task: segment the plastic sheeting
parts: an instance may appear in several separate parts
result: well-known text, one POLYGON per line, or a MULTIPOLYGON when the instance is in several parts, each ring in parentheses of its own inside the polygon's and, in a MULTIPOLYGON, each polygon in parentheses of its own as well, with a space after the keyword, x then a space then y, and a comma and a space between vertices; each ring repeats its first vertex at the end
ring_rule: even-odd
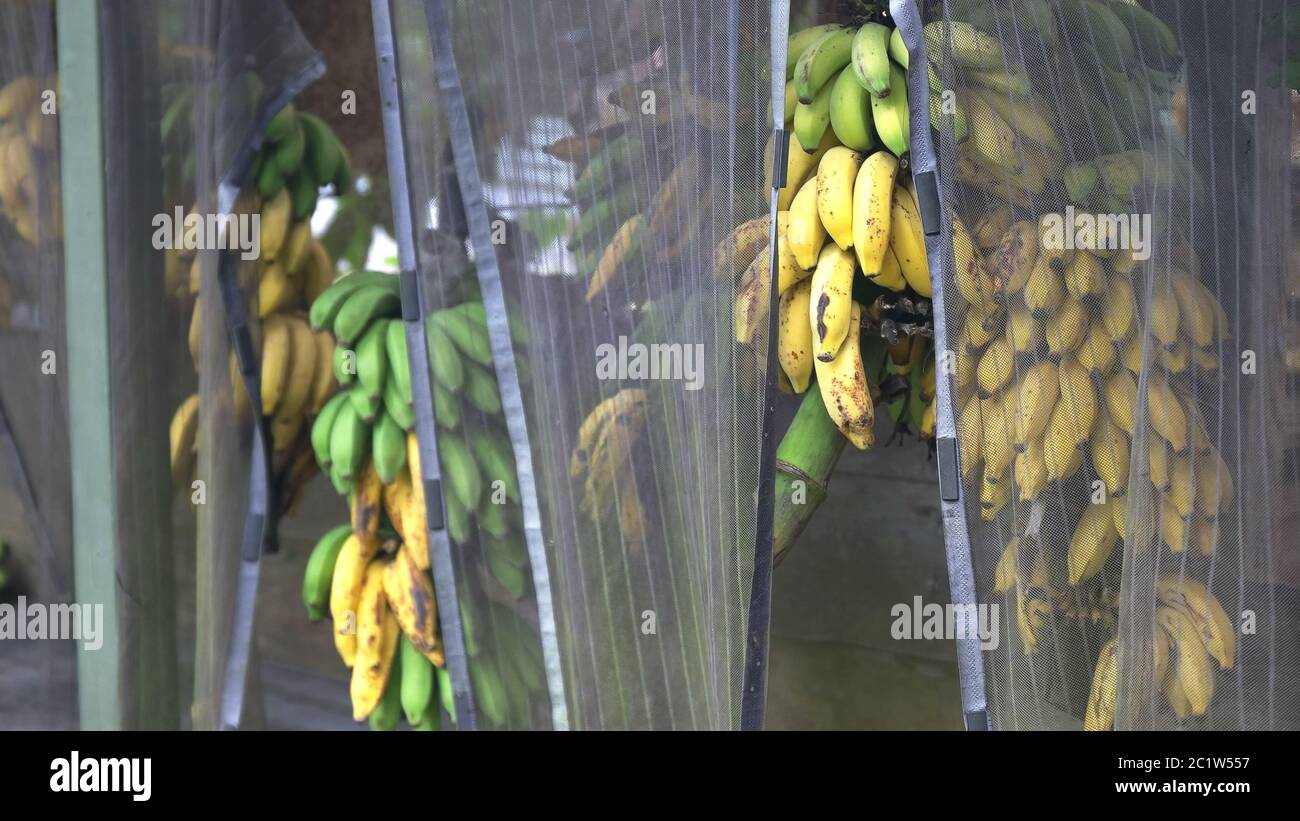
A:
MULTIPOLYGON (((732 318, 737 283, 713 270, 713 248, 738 224, 767 212, 760 180, 767 129, 767 3, 581 1, 547 4, 449 3, 450 26, 507 305, 540 509, 541 545, 525 545, 517 514, 506 504, 505 540, 493 532, 499 512, 481 506, 459 526, 452 492, 448 500, 471 677, 485 727, 553 727, 557 689, 572 728, 730 728, 738 725, 755 528, 758 447, 765 339, 737 347, 732 318), (561 676, 561 687, 529 681, 517 661, 522 656, 561 676), (541 548, 550 597, 537 596, 541 548)), ((477 298, 474 258, 466 247, 467 223, 451 170, 453 150, 440 119, 425 8, 414 0, 394 2, 411 187, 428 312, 453 311, 477 298)), ((444 394, 435 407, 442 439, 502 433, 494 403, 475 400, 471 379, 492 378, 491 362, 474 363, 460 392, 450 391, 435 349, 431 369, 444 394)), ((444 481, 454 467, 443 452, 444 481)))
POLYGON ((955 429, 960 449, 962 496, 977 603, 992 607, 1000 640, 982 654, 989 720, 993 728, 1250 729, 1295 727, 1300 720, 1293 636, 1297 625, 1295 425, 1285 330, 1292 324, 1290 98, 1284 86, 1287 14, 1282 2, 1134 4, 1091 0, 976 2, 922 2, 943 209, 942 252, 930 258, 942 288, 955 429))

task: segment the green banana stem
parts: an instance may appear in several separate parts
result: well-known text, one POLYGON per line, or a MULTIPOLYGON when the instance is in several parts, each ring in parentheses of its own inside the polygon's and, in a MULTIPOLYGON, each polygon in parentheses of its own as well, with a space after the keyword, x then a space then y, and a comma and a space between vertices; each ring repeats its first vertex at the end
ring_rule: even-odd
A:
POLYGON ((778 447, 773 538, 774 562, 780 562, 791 547, 826 496, 827 483, 847 441, 827 413, 819 387, 814 383, 807 392, 794 419, 778 447))

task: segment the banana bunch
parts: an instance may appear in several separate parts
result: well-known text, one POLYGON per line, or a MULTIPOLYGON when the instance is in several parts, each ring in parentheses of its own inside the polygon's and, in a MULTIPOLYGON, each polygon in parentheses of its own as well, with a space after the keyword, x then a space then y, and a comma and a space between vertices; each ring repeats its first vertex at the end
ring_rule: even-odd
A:
POLYGON ((58 76, 40 78, 22 74, 0 88, 0 213, 10 221, 21 238, 31 244, 60 239, 62 230, 62 198, 58 188, 57 166, 51 154, 58 150, 58 119, 51 103, 47 105, 44 95, 57 90, 58 76))
POLYGON ((645 525, 633 462, 634 449, 645 427, 648 397, 644 390, 637 388, 624 388, 597 404, 580 425, 570 461, 569 474, 573 482, 583 482, 584 491, 580 509, 597 523, 616 522, 624 540, 632 544, 639 544, 643 538, 645 525))
POLYGON ((267 202, 286 190, 291 201, 292 217, 295 222, 309 218, 314 211, 320 188, 332 185, 337 194, 346 193, 351 183, 351 170, 348 152, 325 122, 311 113, 296 111, 292 104, 288 104, 275 115, 267 126, 262 148, 253 162, 252 177, 259 195, 267 202))
MULTIPOLYGON (((1156 606, 1151 645, 1153 649, 1151 692, 1161 692, 1175 715, 1179 720, 1206 714, 1216 686, 1216 668, 1226 671, 1234 666, 1236 651, 1236 627, 1219 601, 1201 582, 1186 577, 1162 576, 1156 580, 1156 606)), ((1103 648, 1097 660, 1084 720, 1084 730, 1108 730, 1113 728, 1118 684, 1117 640, 1112 638, 1103 648)))
POLYGON ((439 692, 449 713, 450 688, 446 678, 435 594, 430 569, 418 446, 414 434, 400 435, 404 466, 392 484, 382 482, 373 464, 367 465, 351 498, 351 523, 331 529, 320 539, 307 560, 301 593, 311 622, 331 616, 336 650, 352 672, 350 690, 354 721, 369 719, 372 730, 393 730, 402 716, 417 731, 439 728, 439 692))
POLYGON ((538 636, 525 626, 517 613, 495 601, 465 595, 462 599, 460 609, 471 684, 477 709, 490 727, 520 729, 536 726, 531 708, 534 695, 545 692, 544 661, 538 636), (484 623, 492 625, 490 637, 480 626, 484 623), (489 638, 494 646, 487 647, 489 638))

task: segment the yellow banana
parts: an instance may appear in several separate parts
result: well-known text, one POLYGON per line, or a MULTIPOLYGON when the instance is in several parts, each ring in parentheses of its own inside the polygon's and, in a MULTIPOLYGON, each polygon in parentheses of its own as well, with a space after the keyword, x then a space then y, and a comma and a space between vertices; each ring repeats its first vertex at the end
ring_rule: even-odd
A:
POLYGON ((869 449, 874 443, 874 406, 861 356, 859 330, 861 318, 861 307, 856 303, 851 303, 849 332, 832 360, 827 362, 818 357, 815 361, 817 381, 828 412, 840 430, 853 445, 860 449, 869 449))
POLYGON ((1201 581, 1189 577, 1168 575, 1157 578, 1156 591, 1159 602, 1180 611, 1192 622, 1209 653, 1223 669, 1231 669, 1234 664, 1236 645, 1236 628, 1219 601, 1201 581))
POLYGON ((1019 221, 1012 224, 995 248, 986 259, 986 268, 993 281, 994 300, 1005 304, 1011 296, 1023 291, 1030 276, 1037 257, 1038 229, 1037 224, 1027 221, 1019 221))
POLYGON ((1085 250, 1079 250, 1065 266, 1064 279, 1067 291, 1078 298, 1101 295, 1106 291, 1107 280, 1101 261, 1093 254, 1085 250))
POLYGON ((1123 276, 1111 276, 1101 306, 1102 321, 1112 341, 1118 344, 1128 339, 1134 323, 1135 299, 1132 285, 1128 278, 1123 276))
POLYGON ((853 314, 852 289, 855 264, 853 254, 829 243, 823 247, 815 272, 811 280, 809 315, 817 360, 824 362, 832 361, 847 336, 857 337, 858 333, 857 314, 853 314))
POLYGON ((976 244, 980 249, 987 250, 997 246, 1011 225, 1014 220, 1014 213, 1010 205, 1004 204, 982 213, 972 226, 972 231, 976 244))
POLYGON ((1037 439, 1045 429, 1057 402, 1060 391, 1067 381, 1058 375, 1058 366, 1049 360, 1042 360, 1025 368, 1012 389, 1016 395, 1013 415, 1014 427, 1014 448, 1018 451, 1024 451, 1032 440, 1037 439))
POLYGON ((819 215, 817 201, 817 179, 815 175, 803 185, 795 196, 789 210, 786 237, 792 252, 799 266, 806 270, 811 270, 816 267, 822 248, 826 241, 827 234, 819 215))
POLYGON ((854 245, 854 192, 857 175, 864 158, 862 153, 844 146, 837 146, 828 150, 819 163, 816 181, 816 195, 818 215, 830 238, 843 250, 847 250, 854 245))
POLYGON ((1181 325, 1194 345, 1201 347, 1209 346, 1215 340, 1216 313, 1212 304, 1204 298, 1204 293, 1186 273, 1175 269, 1170 272, 1171 283, 1180 312, 1181 325))
POLYGON ((263 414, 268 415, 274 414, 288 385, 292 368, 293 346, 290 327, 284 316, 278 314, 267 318, 263 328, 263 342, 261 376, 261 397, 263 414))
POLYGON ((260 250, 259 259, 268 263, 276 259, 287 236, 291 215, 291 198, 287 188, 282 188, 278 194, 263 204, 260 217, 260 250))
POLYGON ((1047 255, 1040 253, 1036 258, 1025 284, 1022 294, 1025 305, 1036 318, 1045 319, 1053 314, 1064 300, 1066 293, 1061 274, 1051 265, 1047 255))
POLYGON ((1035 351, 1045 338, 1045 327, 1042 321, 1035 318, 1029 310, 1023 303, 1017 302, 1007 312, 1006 328, 1014 354, 1029 354, 1035 351))
POLYGON ((933 296, 924 240, 924 233, 919 213, 912 195, 905 187, 896 186, 893 196, 890 231, 890 246, 898 260, 902 273, 913 290, 923 297, 929 298, 933 296))
MULTIPOLYGON (((866 158, 858 169, 854 184, 852 208, 852 242, 859 265, 867 278, 875 279, 881 274, 890 242, 893 192, 899 163, 897 159, 890 151, 877 151, 866 158)), ((884 280, 879 283, 892 289, 891 280, 884 280)))
MULTIPOLYGON (((769 243, 769 216, 765 214, 740 224, 726 237, 719 241, 715 249, 714 258, 714 274, 721 279, 735 279, 745 272, 759 251, 769 243)), ((779 211, 778 218, 783 214, 787 212, 779 211)))
POLYGON ((292 350, 290 371, 280 400, 271 421, 270 429, 274 451, 287 451, 296 440, 307 414, 317 371, 317 347, 315 337, 309 325, 299 317, 291 316, 286 319, 289 330, 292 350))
POLYGON ((1189 430, 1187 418, 1181 402, 1162 375, 1153 373, 1148 377, 1146 394, 1148 418, 1155 431, 1168 441, 1175 452, 1181 452, 1187 447, 1189 430))
POLYGON ((331 583, 330 609, 333 626, 335 645, 345 665, 349 667, 353 666, 356 653, 358 606, 367 565, 374 552, 373 547, 368 547, 353 534, 348 536, 337 557, 331 583))
POLYGON ((437 627, 437 604, 431 581, 424 571, 417 566, 403 546, 391 562, 387 563, 384 572, 383 589, 388 606, 394 614, 396 621, 413 645, 433 663, 441 667, 444 659, 437 627))
POLYGON ((1069 410, 1066 415, 1071 421, 1073 440, 1076 446, 1080 448, 1086 447, 1097 417, 1099 402, 1095 387, 1088 372, 1073 355, 1067 355, 1062 358, 1058 370, 1060 403, 1069 410))
POLYGON ((1044 455, 1045 442, 1042 436, 1029 441, 1025 448, 1015 455, 1013 469, 1019 500, 1028 501, 1035 499, 1049 481, 1048 470, 1044 455))
POLYGON ((1015 536, 1008 543, 995 567, 994 576, 994 592, 1001 594, 1012 590, 1016 585, 1016 573, 1020 541, 1020 536, 1015 536))
POLYGON ((189 478, 193 468, 199 417, 199 397, 197 393, 184 400, 177 409, 170 424, 169 436, 170 452, 170 467, 174 486, 178 487, 186 483, 189 478))
POLYGON ((1146 314, 1147 326, 1152 336, 1164 346, 1170 348, 1177 344, 1181 318, 1178 304, 1171 282, 1167 281, 1158 281, 1153 284, 1146 314))
POLYGON ((964 224, 955 213, 949 213, 949 221, 951 226, 952 244, 954 259, 954 283, 958 291, 968 304, 979 305, 985 314, 994 313, 998 306, 994 299, 994 284, 987 272, 982 254, 964 224))
POLYGON ((1004 474, 1011 462, 1013 451, 1011 445, 1013 432, 1008 399, 1012 394, 1008 392, 981 400, 979 415, 982 427, 982 440, 980 448, 984 463, 984 478, 995 482, 1004 474))
POLYGON ((1125 370, 1116 370, 1103 384, 1103 395, 1107 409, 1113 422, 1131 438, 1134 433, 1134 426, 1137 407, 1137 384, 1132 374, 1125 370))
POLYGON ((1102 378, 1112 370, 1117 355, 1114 344, 1105 329, 1103 323, 1093 322, 1075 354, 1080 364, 1095 378, 1102 378))
POLYGON ((1045 336, 1049 351, 1058 356, 1074 351, 1082 342, 1087 332, 1088 322, 1084 306, 1079 299, 1071 295, 1066 295, 1051 318, 1046 321, 1045 336))
MULTIPOLYGON (((832 130, 828 128, 815 152, 810 153, 803 150, 796 140, 791 139, 787 156, 786 186, 778 192, 778 211, 786 211, 792 207, 793 199, 809 177, 815 175, 819 162, 829 149, 839 144, 832 130)), ((770 190, 770 184, 763 189, 770 190)), ((770 167, 770 151, 768 163, 770 167)))
POLYGON ((1174 642, 1176 660, 1166 687, 1180 690, 1181 699, 1169 698, 1180 718, 1190 715, 1203 715, 1207 710, 1215 689, 1215 677, 1207 650, 1197 628, 1183 612, 1175 608, 1163 606, 1156 609, 1156 619, 1158 624, 1168 630, 1174 642))
POLYGON ((978 397, 972 396, 963 404, 957 420, 959 455, 963 480, 969 480, 981 461, 981 442, 984 435, 980 412, 982 402, 978 397))
POLYGON ((1127 490, 1130 467, 1130 441, 1127 435, 1111 421, 1108 414, 1104 412, 1099 415, 1089 441, 1089 448, 1091 463, 1098 478, 1105 484, 1108 494, 1113 497, 1121 496, 1127 490))
POLYGON ((1010 341, 1003 335, 991 342, 980 357, 976 370, 976 381, 980 398, 987 399, 998 391, 1010 381, 1014 372, 1014 357, 1010 341))
POLYGON ((264 319, 271 315, 280 313, 288 309, 300 296, 296 281, 285 270, 279 262, 274 260, 266 264, 258 284, 258 316, 264 319))
POLYGON ((1083 730, 1088 731, 1104 731, 1112 729, 1114 721, 1118 688, 1118 657, 1117 640, 1113 637, 1102 648, 1097 661, 1084 717, 1083 730))
POLYGON ((1112 514, 1107 504, 1087 504, 1072 535, 1068 550, 1068 564, 1070 583, 1075 586, 1093 577, 1103 568, 1119 541, 1119 535, 1115 528, 1112 514))
POLYGON ((393 663, 401 630, 384 593, 384 578, 389 559, 376 559, 367 566, 358 602, 357 619, 356 653, 350 685, 354 721, 364 720, 378 704, 383 695, 393 663))
POLYGON ((807 390, 813 371, 813 339, 812 328, 809 322, 809 306, 812 283, 806 281, 798 284, 784 293, 780 299, 778 357, 782 369, 789 379, 794 393, 801 394, 807 390))

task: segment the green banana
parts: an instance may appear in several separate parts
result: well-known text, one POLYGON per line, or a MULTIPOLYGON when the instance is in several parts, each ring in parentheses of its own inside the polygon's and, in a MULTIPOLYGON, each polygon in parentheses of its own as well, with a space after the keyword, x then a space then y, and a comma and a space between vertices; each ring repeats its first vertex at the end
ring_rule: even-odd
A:
POLYGON ((852 73, 862 87, 877 96, 886 96, 890 94, 892 81, 889 55, 891 31, 883 25, 873 22, 867 22, 859 28, 853 39, 851 51, 851 59, 852 73))
POLYGON ((309 557, 304 574, 302 593, 304 603, 307 608, 309 619, 314 622, 322 620, 329 612, 329 600, 335 563, 343 544, 352 532, 351 525, 340 525, 327 532, 318 542, 309 557))
POLYGON ((823 34, 802 53, 796 62, 793 78, 798 99, 801 103, 809 104, 837 72, 850 63, 856 29, 849 27, 838 27, 823 34))
POLYGON ((830 124, 830 106, 833 83, 827 83, 819 91, 810 104, 797 103, 793 123, 794 133, 801 147, 808 153, 815 152, 830 124))
POLYGON ((443 710, 448 714, 454 724, 456 720, 456 715, 453 695, 449 672, 443 667, 437 669, 437 687, 443 710))
POLYGON ((444 482, 448 489, 467 510, 474 510, 478 507, 483 488, 483 478, 471 450, 460 437, 454 435, 438 436, 438 447, 444 482))
POLYGON ((380 399, 389 371, 389 364, 387 352, 387 337, 388 327, 392 320, 378 319, 372 323, 362 336, 356 347, 357 363, 357 378, 360 385, 371 399, 380 399))
POLYGON ((463 505, 459 502, 454 494, 447 493, 445 497, 445 510, 448 534, 453 541, 458 544, 466 544, 473 538, 472 527, 469 513, 463 505))
POLYGON ((459 426, 460 418, 460 404, 452 393, 440 384, 435 382, 433 386, 433 405, 435 418, 439 424, 451 430, 455 429, 459 426))
POLYGON ((441 327, 460 351, 472 361, 484 366, 491 366, 493 362, 490 339, 486 325, 485 311, 481 302, 470 302, 432 314, 433 323, 441 327))
POLYGON ((355 368, 355 352, 343 346, 336 346, 333 359, 333 371, 335 379, 340 385, 346 387, 352 385, 356 377, 355 368))
POLYGON ((974 70, 964 73, 964 78, 968 83, 981 86, 1006 95, 1025 96, 1030 93, 1031 86, 1028 74, 1022 70, 1002 71, 987 71, 974 70))
POLYGON ((306 137, 305 162, 315 183, 319 186, 328 185, 334 177, 341 156, 337 137, 325 122, 315 115, 306 112, 299 114, 299 120, 306 137))
POLYGON ((464 393, 466 397, 473 406, 486 414, 493 415, 499 414, 502 408, 500 395, 495 379, 491 373, 471 363, 467 363, 464 393))
POLYGON ((478 507, 476 513, 481 530, 499 539, 506 539, 510 533, 510 522, 507 516, 509 506, 505 504, 495 504, 489 496, 484 498, 482 503, 478 507))
POLYGON ((413 405, 398 394, 397 388, 394 380, 389 380, 385 385, 382 400, 387 413, 399 427, 406 431, 413 429, 415 422, 413 405))
POLYGON ((503 482, 507 498, 519 504, 521 500, 512 446, 508 438, 494 430, 475 430, 470 435, 470 446, 483 474, 487 479, 490 485, 497 480, 503 482))
POLYGON ((804 52, 824 35, 844 28, 841 24, 829 23, 809 27, 788 36, 787 47, 786 81, 791 81, 794 76, 797 64, 804 52))
POLYGON ((1068 2, 1054 4, 1065 31, 1072 33, 1078 42, 1090 44, 1095 50, 1100 63, 1107 66, 1126 66, 1134 60, 1134 45, 1128 29, 1121 20, 1107 5, 1097 0, 1072 0, 1068 2))
POLYGON ((399 278, 387 273, 368 271, 357 271, 342 277, 320 294, 312 304, 309 311, 309 321, 312 327, 318 330, 332 328, 340 311, 345 304, 357 291, 366 286, 379 285, 389 289, 395 294, 399 293, 399 278))
POLYGON ((599 252, 622 224, 635 213, 638 197, 642 196, 636 184, 629 183, 621 188, 615 193, 596 202, 582 214, 570 234, 566 247, 575 251, 581 248, 589 248, 599 252))
POLYGON ((909 68, 910 56, 903 39, 900 29, 895 28, 890 32, 888 48, 889 56, 905 70, 909 68))
POLYGON ((409 723, 414 727, 419 725, 426 717, 432 704, 435 708, 433 712, 436 721, 437 713, 434 698, 436 683, 434 666, 414 645, 405 634, 400 641, 400 703, 409 723))
POLYGON ((393 659, 382 697, 369 716, 369 727, 375 731, 391 731, 396 729, 402 714, 401 685, 402 677, 402 655, 400 651, 393 659))
POLYGON ((397 315, 400 311, 401 306, 399 293, 381 285, 364 285, 350 296, 339 310, 334 320, 334 332, 338 344, 350 347, 356 343, 372 321, 379 318, 397 315))
POLYGON ((329 478, 338 495, 342 496, 346 496, 353 490, 354 484, 352 478, 345 478, 340 474, 339 466, 335 465, 331 465, 329 469, 329 478))
POLYGON ((871 95, 872 116, 876 132, 886 147, 897 156, 901 156, 907 152, 910 145, 910 127, 908 99, 906 88, 906 79, 901 69, 895 65, 891 65, 891 72, 894 76, 891 85, 893 90, 889 96, 883 98, 871 95))
POLYGON ((341 195, 347 193, 350 188, 352 178, 349 151, 340 143, 339 148, 340 155, 338 165, 333 180, 334 189, 336 194, 341 195))
POLYGON ((508 703, 505 689, 498 670, 490 658, 480 657, 471 668, 471 678, 475 695, 475 703, 481 713, 493 727, 502 727, 508 719, 508 703))
POLYGON ((308 173, 301 171, 289 179, 292 216, 295 222, 300 222, 309 218, 315 210, 318 201, 319 189, 308 173))
POLYGON ((486 557, 486 564, 491 575, 516 599, 522 598, 526 592, 527 580, 523 569, 507 562, 495 554, 488 553, 486 557))
MULTIPOLYGON (((954 95, 952 99, 953 110, 952 115, 953 120, 951 132, 955 142, 960 143, 964 141, 968 135, 968 124, 966 112, 959 99, 954 95)), ((946 121, 948 115, 942 111, 943 99, 941 95, 931 93, 929 97, 931 127, 940 128, 946 121)))
POLYGON ((277 143, 290 136, 297 123, 296 112, 291 102, 277 112, 272 118, 267 127, 264 140, 265 143, 277 143))
POLYGON ((441 729, 440 713, 436 703, 431 703, 422 717, 411 727, 416 731, 437 731, 441 729))
POLYGON ((452 393, 460 391, 464 383, 464 366, 452 338, 443 325, 436 322, 430 322, 426 329, 426 340, 431 371, 434 381, 452 393))
POLYGON ((833 82, 829 104, 829 115, 831 128, 841 143, 856 150, 865 152, 875 148, 876 142, 872 124, 870 93, 860 85, 850 70, 844 69, 833 82))
POLYGON ((263 158, 255 175, 256 186, 259 194, 264 201, 274 198, 284 188, 285 182, 284 178, 280 173, 276 164, 268 159, 263 158))
POLYGON ((979 69, 1003 69, 1005 62, 1002 48, 998 40, 967 22, 935 20, 925 25, 924 34, 928 58, 937 65, 942 65, 950 44, 953 59, 957 67, 979 69))
POLYGON ((640 139, 626 133, 614 140, 599 154, 591 160, 575 182, 572 191, 572 199, 577 202, 592 202, 619 182, 627 177, 635 160, 641 155, 642 147, 640 139))
POLYGON ((338 412, 330 431, 330 448, 331 470, 336 470, 340 480, 350 482, 359 478, 361 470, 369 453, 371 442, 370 426, 359 417, 352 401, 343 404, 338 412))
POLYGON ((322 408, 313 423, 311 431, 311 441, 318 463, 322 470, 326 470, 331 466, 330 442, 331 428, 343 404, 350 401, 345 392, 340 392, 331 397, 322 408))
POLYGON ((288 177, 297 172, 302 162, 305 148, 305 135, 301 126, 295 119, 286 137, 276 142, 273 155, 273 160, 282 176, 288 177))
POLYGON ((485 531, 480 534, 480 540, 486 553, 496 555, 502 560, 522 569, 527 563, 527 555, 525 546, 519 537, 510 536, 504 537, 499 537, 489 532, 485 531))
POLYGON ((394 320, 388 324, 385 342, 391 380, 395 382, 397 394, 408 404, 412 401, 410 368, 406 337, 406 330, 405 323, 400 320, 394 320))
POLYGON ((369 424, 374 422, 382 404, 382 397, 372 397, 363 385, 358 383, 349 388, 346 393, 355 412, 361 420, 369 424))
POLYGON ((389 412, 381 411, 373 428, 371 456, 376 473, 384 484, 390 484, 394 481, 407 462, 406 433, 389 412))

